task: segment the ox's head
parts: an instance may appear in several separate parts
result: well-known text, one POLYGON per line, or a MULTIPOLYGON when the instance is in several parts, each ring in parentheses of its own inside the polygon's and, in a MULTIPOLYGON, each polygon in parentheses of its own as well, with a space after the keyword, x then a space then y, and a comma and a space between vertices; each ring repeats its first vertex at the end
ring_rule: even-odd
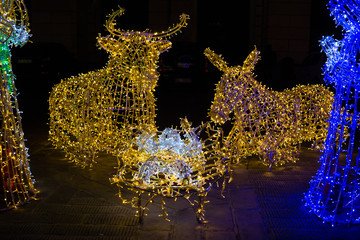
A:
POLYGON ((27 42, 29 37, 29 30, 28 26, 29 24, 29 20, 26 8, 23 0, 2 0, 0 3, 0 42, 8 45, 9 46, 21 46, 27 42))
POLYGON ((120 9, 112 13, 106 22, 106 27, 110 34, 108 37, 99 37, 98 42, 100 46, 110 53, 110 59, 107 67, 114 67, 120 69, 124 75, 137 84, 152 89, 155 87, 158 79, 157 66, 160 54, 171 47, 171 42, 163 39, 169 38, 181 29, 187 25, 186 21, 190 17, 184 13, 180 17, 180 22, 167 30, 159 33, 142 32, 134 31, 125 31, 115 28, 115 17, 123 14, 124 9, 120 9))
POLYGON ((228 119, 230 114, 233 110, 236 104, 240 101, 244 94, 243 80, 244 77, 248 78, 253 76, 252 70, 254 69, 256 63, 259 58, 259 53, 256 48, 250 53, 244 62, 242 66, 229 67, 226 61, 222 57, 222 56, 215 53, 211 50, 207 48, 204 53, 211 63, 224 73, 219 83, 217 84, 216 89, 214 100, 210 109, 210 114, 211 120, 217 123, 224 124, 228 119))

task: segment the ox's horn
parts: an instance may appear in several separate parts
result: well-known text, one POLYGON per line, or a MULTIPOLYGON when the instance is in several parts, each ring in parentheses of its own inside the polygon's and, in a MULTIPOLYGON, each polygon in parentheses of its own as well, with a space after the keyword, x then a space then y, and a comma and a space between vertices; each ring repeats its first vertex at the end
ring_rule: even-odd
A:
POLYGON ((111 34, 120 36, 123 35, 123 31, 115 29, 115 27, 114 27, 116 23, 114 21, 117 16, 121 16, 124 12, 125 10, 122 8, 120 8, 116 11, 114 11, 109 15, 107 20, 106 21, 105 26, 108 32, 111 34))
POLYGON ((28 13, 25 5, 23 1, 24 0, 3 0, 0 4, 0 10, 2 14, 2 20, 10 21, 8 20, 10 20, 16 23, 16 25, 28 26, 29 22, 28 13))
MULTIPOLYGON (((180 31, 180 29, 188 25, 186 20, 189 19, 189 15, 185 14, 181 14, 183 15, 180 15, 180 22, 177 24, 171 27, 166 31, 163 31, 159 33, 148 33, 148 34, 151 38, 156 39, 168 38, 172 35, 177 33, 176 32, 180 31)), ((109 15, 107 20, 106 21, 105 26, 106 28, 111 34, 121 36, 126 35, 127 31, 123 31, 115 28, 115 19, 117 16, 121 16, 124 12, 125 11, 123 8, 119 8, 119 10, 115 11, 109 15)))
POLYGON ((29 19, 27 10, 23 0, 3 0, 0 4, 0 10, 1 14, 0 19, 1 25, 5 26, 0 30, 3 35, 6 36, 6 39, 2 39, 1 43, 7 42, 10 37, 15 29, 14 30, 14 25, 23 27, 28 33, 29 31, 29 19))
POLYGON ((20 25, 28 27, 29 25, 29 19, 28 12, 23 0, 18 0, 14 2, 18 6, 14 8, 17 13, 16 15, 18 15, 17 20, 18 21, 20 22, 20 25))
POLYGON ((167 30, 168 31, 163 31, 159 33, 153 33, 151 34, 153 39, 158 39, 169 38, 173 35, 177 33, 182 28, 187 26, 187 20, 190 19, 189 15, 188 15, 184 13, 180 15, 180 22, 175 25, 174 25, 167 30))

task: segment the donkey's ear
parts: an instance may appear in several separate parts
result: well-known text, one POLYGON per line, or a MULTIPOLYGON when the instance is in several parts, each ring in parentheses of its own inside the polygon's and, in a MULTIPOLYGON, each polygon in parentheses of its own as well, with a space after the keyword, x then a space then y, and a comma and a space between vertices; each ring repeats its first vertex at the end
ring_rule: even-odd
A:
POLYGON ((217 54, 209 48, 206 48, 204 51, 204 53, 208 60, 216 67, 221 71, 223 72, 227 72, 229 68, 228 65, 228 63, 223 59, 222 55, 218 54, 217 54))
POLYGON ((112 53, 115 52, 115 53, 120 51, 118 50, 121 48, 123 48, 123 43, 118 41, 118 40, 112 38, 106 37, 99 37, 97 38, 99 46, 104 49, 108 52, 112 53))
POLYGON ((250 71, 252 71, 254 69, 257 62, 260 58, 260 54, 255 45, 255 49, 248 55, 243 64, 243 70, 248 69, 250 71))
POLYGON ((164 40, 159 40, 161 41, 157 41, 153 44, 155 44, 155 48, 161 53, 171 48, 172 44, 170 41, 164 40))

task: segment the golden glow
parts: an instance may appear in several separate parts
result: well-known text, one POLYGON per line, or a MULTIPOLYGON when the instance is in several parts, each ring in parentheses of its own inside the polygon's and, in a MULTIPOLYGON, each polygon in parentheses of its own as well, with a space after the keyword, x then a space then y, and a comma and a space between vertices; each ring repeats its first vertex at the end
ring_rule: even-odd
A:
POLYGON ((244 62, 243 66, 229 67, 222 57, 208 48, 204 52, 211 63, 224 73, 216 89, 215 97, 209 113, 212 121, 222 124, 229 120, 230 114, 234 111, 233 122, 233 127, 225 139, 224 146, 232 162, 238 162, 242 159, 254 154, 258 154, 265 164, 270 166, 298 161, 298 149, 296 145, 304 141, 314 140, 313 148, 319 148, 325 140, 328 126, 327 120, 330 115, 333 101, 333 93, 322 85, 301 85, 282 91, 274 91, 256 81, 252 71, 260 57, 259 52, 256 48, 251 52, 244 62))
POLYGON ((119 158, 119 166, 118 173, 111 181, 119 186, 119 196, 125 203, 129 203, 134 207, 138 209, 137 214, 141 221, 147 206, 158 195, 161 199, 162 212, 161 216, 168 220, 165 205, 164 198, 183 198, 187 200, 193 208, 197 218, 200 221, 204 221, 204 205, 206 202, 205 198, 212 184, 218 180, 227 170, 226 160, 220 146, 221 142, 222 132, 220 129, 214 129, 208 122, 195 129, 190 124, 185 118, 181 122, 181 130, 168 128, 161 132, 153 132, 145 131, 136 137, 131 143, 128 149, 121 154, 119 158), (129 193, 123 194, 126 189, 130 189, 134 194, 129 197, 129 193), (142 198, 148 194, 145 202, 142 198))
POLYGON ((95 161, 98 151, 105 151, 116 156, 125 149, 131 147, 131 139, 144 129, 150 132, 156 132, 155 119, 155 101, 154 92, 158 79, 157 65, 160 54, 171 47, 171 42, 163 39, 170 37, 187 25, 188 16, 184 14, 180 16, 180 23, 160 33, 125 31, 115 28, 115 18, 125 11, 121 8, 109 15, 105 26, 110 35, 104 37, 98 36, 98 45, 110 54, 108 64, 102 69, 73 77, 63 80, 53 88, 49 99, 50 121, 50 139, 55 147, 64 150, 68 158, 81 166, 91 166, 95 161))
POLYGON ((27 149, 24 142, 24 134, 22 128, 20 113, 16 96, 17 96, 11 64, 11 56, 10 47, 25 44, 28 39, 28 21, 26 9, 23 1, 0 1, 0 70, 1 74, 0 87, 0 110, 1 114, 0 121, 1 125, 0 136, 1 140, 0 149, 0 182, 1 186, 0 191, 0 208, 13 208, 22 204, 34 198, 37 192, 34 187, 32 177, 30 171, 27 149))
POLYGON ((55 147, 62 149, 66 152, 68 158, 81 166, 90 166, 94 163, 97 151, 105 151, 118 158, 118 172, 110 181, 119 187, 119 196, 124 203, 130 203, 138 209, 138 217, 142 220, 146 207, 157 197, 161 197, 162 215, 167 220, 167 214, 165 206, 165 198, 185 198, 192 207, 199 221, 204 221, 204 210, 205 198, 213 183, 217 182, 228 170, 227 158, 221 150, 222 138, 222 130, 214 127, 208 122, 194 129, 186 119, 181 120, 181 129, 167 128, 162 131, 158 131, 155 122, 155 99, 153 93, 158 80, 157 65, 159 54, 171 47, 171 42, 162 39, 168 38, 187 25, 186 21, 189 17, 184 14, 180 16, 180 23, 160 33, 136 32, 122 31, 115 28, 114 18, 123 13, 123 8, 111 14, 106 22, 106 27, 111 36, 103 37, 99 36, 98 41, 100 47, 105 49, 111 54, 107 66, 102 69, 73 77, 63 80, 53 88, 49 99, 50 111, 50 139, 55 147), (124 193, 124 189, 129 189, 133 195, 124 193), (141 199, 143 195, 148 195, 145 201, 141 199))

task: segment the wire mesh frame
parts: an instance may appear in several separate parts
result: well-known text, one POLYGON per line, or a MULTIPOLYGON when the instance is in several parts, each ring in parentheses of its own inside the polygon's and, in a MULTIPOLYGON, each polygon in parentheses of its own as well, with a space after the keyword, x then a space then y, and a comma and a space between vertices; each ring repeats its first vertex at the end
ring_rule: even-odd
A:
POLYGON ((0 122, 1 126, 0 133, 1 142, 0 149, 0 185, 1 183, 0 194, 1 199, 0 206, 0 210, 7 210, 21 205, 35 198, 37 191, 34 186, 34 182, 30 170, 28 155, 23 132, 14 79, 16 79, 12 71, 10 46, 16 46, 25 44, 28 38, 28 20, 25 6, 23 1, 0 1, 0 8, 1 13, 0 20, 0 25, 1 29, 0 34, 1 41, 0 46, 0 61, 1 65, 0 70, 1 77, 0 84, 0 122))
POLYGON ((323 68, 325 81, 329 84, 333 84, 336 90, 334 98, 334 104, 329 121, 329 128, 324 151, 320 159, 321 164, 319 170, 310 183, 310 189, 305 194, 304 202, 307 207, 325 222, 332 224, 343 224, 360 223, 360 208, 359 193, 360 176, 359 162, 360 158, 359 151, 359 115, 358 110, 359 108, 360 72, 358 55, 360 47, 360 23, 359 19, 360 13, 360 7, 358 1, 342 0, 330 0, 328 6, 331 15, 337 24, 343 28, 343 39, 337 40, 330 36, 326 36, 321 40, 320 44, 327 57, 327 60, 323 68), (341 136, 347 128, 349 132, 349 138, 346 139, 341 136), (336 142, 337 137, 340 141, 336 142))
MULTIPOLYGON (((218 183, 222 178, 222 191, 225 187, 225 180, 224 175, 230 171, 226 156, 221 148, 222 140, 222 133, 221 129, 216 129, 208 122, 197 129, 196 138, 202 134, 203 138, 201 141, 201 151, 200 156, 194 156, 174 155, 173 152, 159 152, 159 155, 155 154, 147 154, 134 142, 128 150, 119 155, 119 165, 117 173, 110 181, 119 187, 119 196, 123 203, 131 204, 137 210, 136 214, 140 223, 142 222, 148 205, 156 198, 160 198, 162 210, 161 216, 168 221, 165 203, 165 199, 172 199, 183 198, 191 205, 196 217, 199 222, 206 222, 205 217, 205 206, 207 193, 211 190, 213 184, 218 183), (162 167, 162 171, 155 172, 155 171, 150 172, 150 179, 146 180, 146 177, 142 173, 144 165, 151 161, 161 161, 158 156, 166 161, 168 165, 162 167), (176 164, 171 158, 176 159, 176 161, 182 160, 189 168, 190 174, 181 178, 172 171, 176 164), (144 203, 143 196, 149 197, 144 203), (125 192, 130 189, 130 193, 125 192)), ((176 171, 180 171, 185 168, 177 168, 176 171)), ((183 127, 189 129, 190 125, 183 127)), ((188 124, 186 118, 184 124, 188 124)), ((162 133, 158 131, 154 135, 162 133)))
POLYGON ((359 117, 356 110, 360 105, 358 100, 360 96, 360 86, 355 86, 350 84, 345 87, 341 84, 336 90, 336 95, 333 112, 330 121, 329 132, 324 151, 320 159, 321 165, 316 175, 311 181, 309 190, 305 196, 305 203, 317 216, 334 225, 338 223, 360 223, 360 167, 359 163, 360 159, 356 142, 358 133, 359 121, 359 117), (342 136, 345 128, 349 128, 349 139, 340 139, 341 145, 336 139, 342 136))
POLYGON ((256 80, 252 72, 259 57, 259 51, 255 48, 249 55, 242 66, 229 67, 222 57, 209 49, 205 49, 205 56, 224 74, 216 87, 215 97, 210 110, 210 118, 216 123, 223 124, 229 119, 229 115, 234 111, 233 126, 226 138, 224 145, 229 150, 228 154, 232 162, 236 163, 251 155, 258 154, 261 160, 271 168, 274 165, 281 165, 287 162, 296 162, 298 158, 300 142, 314 140, 313 148, 321 148, 322 144, 326 137, 326 132, 328 125, 327 120, 330 114, 333 99, 331 91, 321 85, 301 85, 280 92, 269 89, 256 80))
POLYGON ((129 146, 127 140, 143 129, 156 129, 155 122, 155 101, 154 92, 158 79, 158 74, 156 70, 160 54, 171 47, 171 42, 164 39, 169 38, 187 25, 188 15, 184 14, 180 15, 180 22, 167 30, 159 33, 124 31, 115 28, 115 18, 123 14, 125 10, 121 8, 109 15, 105 25, 110 35, 104 37, 98 36, 98 45, 110 53, 109 60, 106 66, 102 69, 63 80, 53 88, 49 99, 50 121, 49 138, 55 147, 64 150, 70 160, 83 167, 92 166, 100 150, 115 155, 129 146))

